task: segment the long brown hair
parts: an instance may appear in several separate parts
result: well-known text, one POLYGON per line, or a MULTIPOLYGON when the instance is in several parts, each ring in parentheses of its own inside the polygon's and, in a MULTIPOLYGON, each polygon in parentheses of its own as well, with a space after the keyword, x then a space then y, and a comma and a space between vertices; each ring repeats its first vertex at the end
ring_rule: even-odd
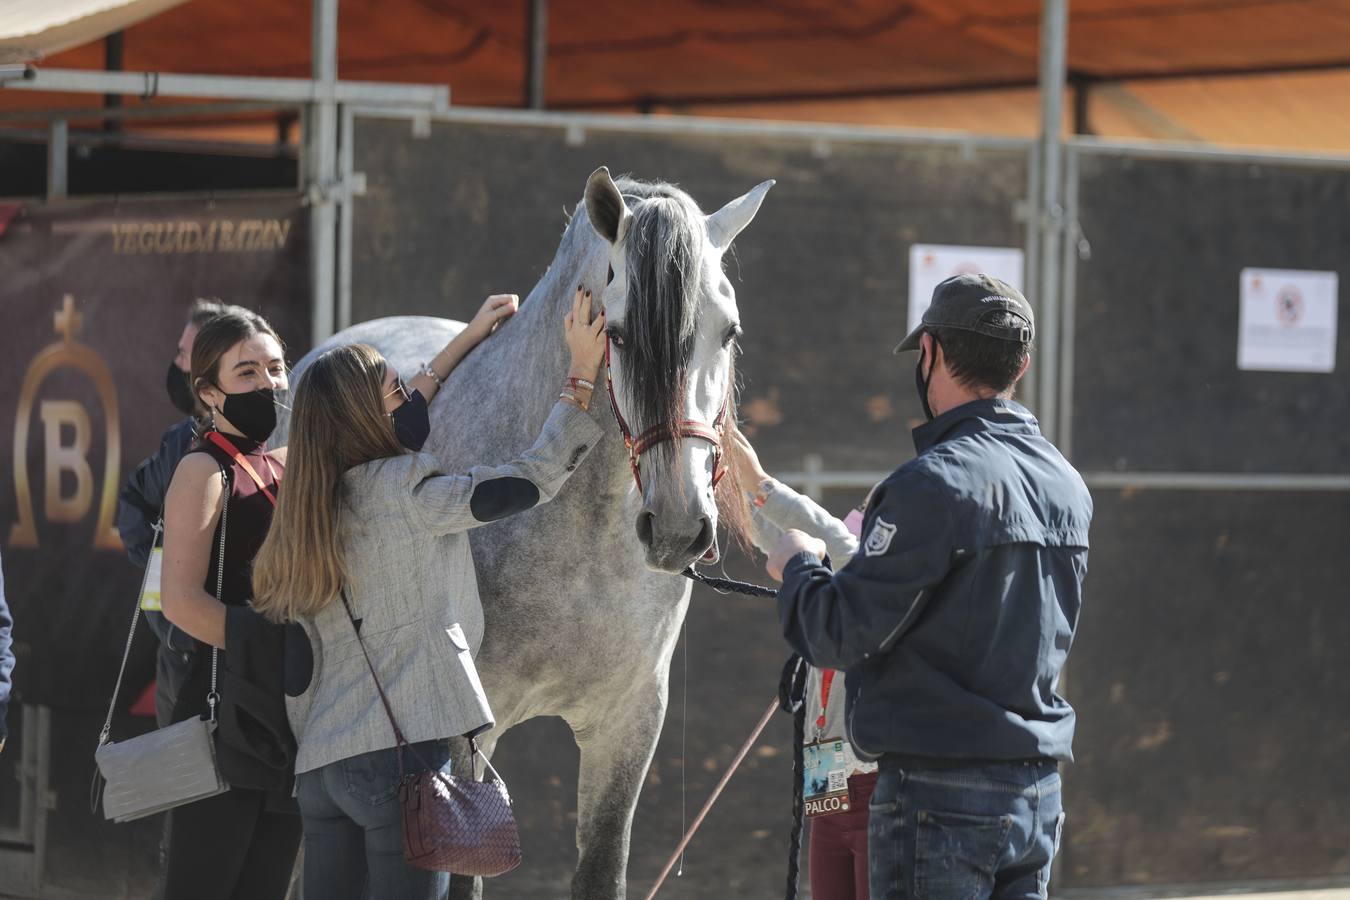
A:
POLYGON ((294 394, 284 483, 268 534, 256 557, 253 571, 254 607, 272 621, 292 621, 317 614, 335 599, 347 576, 339 540, 342 474, 352 467, 376 459, 399 455, 404 451, 383 408, 386 360, 371 346, 356 344, 334 348, 320 355, 303 374, 294 394))
POLYGON ((206 387, 219 387, 218 377, 221 358, 235 345, 258 334, 266 334, 274 338, 284 351, 285 344, 267 320, 258 314, 238 306, 224 305, 218 313, 212 316, 203 324, 193 342, 190 374, 197 419, 202 426, 207 423, 209 416, 199 392, 206 387))

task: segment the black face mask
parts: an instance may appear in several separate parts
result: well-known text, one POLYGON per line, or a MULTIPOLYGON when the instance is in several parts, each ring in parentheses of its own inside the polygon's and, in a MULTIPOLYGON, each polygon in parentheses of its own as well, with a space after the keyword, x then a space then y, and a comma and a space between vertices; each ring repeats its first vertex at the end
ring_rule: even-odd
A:
POLYGON ((935 417, 928 400, 928 390, 934 366, 930 365, 928 373, 925 377, 923 366, 925 353, 921 350, 919 359, 916 364, 915 375, 916 389, 926 418, 930 421, 935 417))
POLYGON ((225 395, 225 399, 220 409, 221 414, 247 438, 261 443, 267 440, 275 429, 277 418, 276 405, 277 399, 276 394, 271 387, 252 391, 225 395))
POLYGON ((414 390, 409 393, 407 400, 390 414, 393 422, 396 435, 401 444, 408 449, 417 452, 421 450, 430 432, 429 414, 425 399, 419 390, 414 390))
POLYGON ((194 400, 189 381, 190 375, 171 361, 166 376, 165 386, 172 405, 186 415, 192 415, 194 411, 194 400))

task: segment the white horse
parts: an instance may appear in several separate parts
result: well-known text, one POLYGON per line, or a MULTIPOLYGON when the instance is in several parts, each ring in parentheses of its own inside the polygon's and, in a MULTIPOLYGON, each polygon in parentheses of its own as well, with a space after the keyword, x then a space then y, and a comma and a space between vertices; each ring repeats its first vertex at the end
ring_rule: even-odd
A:
MULTIPOLYGON (((678 574, 698 560, 716 560, 719 506, 741 499, 730 483, 715 491, 722 423, 734 413, 734 360, 739 321, 734 289, 723 272, 722 258, 735 236, 752 220, 772 182, 766 182, 707 217, 686 193, 668 184, 613 179, 603 167, 592 174, 550 267, 511 320, 463 360, 430 406, 432 430, 425 449, 437 455, 448 471, 505 461, 530 445, 559 394, 567 362, 561 322, 578 284, 591 290, 608 315, 613 407, 604 384, 597 385, 590 413, 605 426, 605 436, 553 502, 475 531, 471 540, 485 614, 485 635, 476 660, 498 724, 483 741, 487 753, 512 726, 538 716, 561 716, 573 731, 581 753, 573 899, 624 898, 632 818, 665 718, 670 659, 685 615, 692 584, 678 574)), ((315 354, 338 343, 365 342, 377 347, 403 373, 413 372, 464 325, 425 316, 366 321, 333 337, 296 364, 297 376, 315 354)), ((529 786, 515 784, 516 802, 529 802, 529 786)), ((458 879, 452 894, 466 896, 470 885, 458 879)))

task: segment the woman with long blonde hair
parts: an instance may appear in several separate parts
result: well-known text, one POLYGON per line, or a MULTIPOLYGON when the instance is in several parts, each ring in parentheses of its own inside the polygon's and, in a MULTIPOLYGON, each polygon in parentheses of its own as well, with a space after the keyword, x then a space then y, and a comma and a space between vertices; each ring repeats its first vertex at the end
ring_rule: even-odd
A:
POLYGON ((304 893, 327 900, 363 897, 433 898, 446 892, 448 875, 412 868, 403 861, 397 745, 365 653, 413 751, 403 761, 408 773, 449 764, 447 739, 491 728, 494 719, 471 659, 482 637, 483 615, 466 531, 550 500, 603 432, 587 411, 605 345, 603 312, 592 321, 590 296, 579 290, 564 326, 572 361, 569 376, 534 445, 512 462, 457 475, 443 473, 433 455, 413 452, 430 430, 425 406, 377 351, 365 345, 341 346, 319 356, 301 376, 292 412, 286 485, 267 539, 258 554, 254 572, 255 608, 275 621, 300 623, 305 639, 290 642, 286 669, 287 713, 297 741, 297 794, 304 826, 304 893))

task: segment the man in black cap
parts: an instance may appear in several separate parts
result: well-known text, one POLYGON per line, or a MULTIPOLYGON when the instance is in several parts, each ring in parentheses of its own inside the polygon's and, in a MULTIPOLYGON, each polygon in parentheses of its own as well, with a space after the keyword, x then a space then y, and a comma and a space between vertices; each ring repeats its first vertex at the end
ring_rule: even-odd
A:
POLYGON ((1078 623, 1093 501, 1079 475, 1041 433, 1034 417, 1011 398, 1029 363, 1034 330, 1033 311, 1019 291, 986 275, 961 275, 940 283, 920 324, 894 352, 919 351, 915 385, 929 421, 912 432, 917 455, 877 487, 866 510, 860 550, 840 572, 831 572, 822 543, 800 532, 788 532, 769 559, 769 572, 784 582, 777 601, 784 634, 794 649, 813 665, 846 670, 848 736, 861 756, 881 761, 868 824, 871 900, 915 897, 1044 898, 1063 823, 1058 763, 1070 760, 1075 712, 1055 690, 1078 623))

